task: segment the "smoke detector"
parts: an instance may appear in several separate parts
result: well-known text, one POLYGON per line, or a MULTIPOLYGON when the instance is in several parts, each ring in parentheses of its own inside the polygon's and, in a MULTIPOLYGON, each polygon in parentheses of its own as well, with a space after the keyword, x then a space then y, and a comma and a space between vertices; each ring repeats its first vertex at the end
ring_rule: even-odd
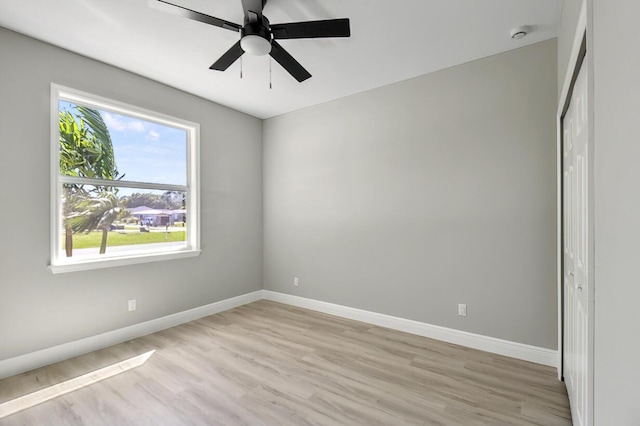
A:
POLYGON ((524 38, 528 33, 531 29, 527 26, 521 26, 515 28, 511 31, 510 36, 512 39, 517 40, 524 38))

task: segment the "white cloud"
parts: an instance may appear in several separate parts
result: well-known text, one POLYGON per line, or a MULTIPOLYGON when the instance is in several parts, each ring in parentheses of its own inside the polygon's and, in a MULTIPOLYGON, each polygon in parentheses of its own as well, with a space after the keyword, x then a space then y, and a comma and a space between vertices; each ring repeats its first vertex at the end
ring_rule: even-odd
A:
POLYGON ((156 141, 159 139, 160 135, 161 134, 154 130, 150 130, 147 135, 147 137, 151 140, 156 141))
POLYGON ((139 133, 143 133, 145 130, 143 123, 139 121, 132 121, 134 122, 130 122, 127 126, 127 128, 135 131, 139 133))
POLYGON ((108 128, 113 130, 120 131, 126 131, 131 130, 136 132, 141 133, 145 131, 144 124, 139 121, 125 121, 107 112, 103 113, 103 118, 108 128))

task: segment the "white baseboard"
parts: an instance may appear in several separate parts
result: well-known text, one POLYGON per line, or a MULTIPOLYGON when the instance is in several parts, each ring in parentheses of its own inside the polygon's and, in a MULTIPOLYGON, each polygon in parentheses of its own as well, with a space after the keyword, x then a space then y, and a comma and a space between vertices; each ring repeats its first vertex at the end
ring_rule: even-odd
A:
POLYGON ((0 379, 55 363, 129 340, 159 331, 192 321, 262 299, 263 295, 263 289, 253 292, 174 314, 86 338, 70 342, 33 352, 0 361, 0 379))
POLYGON ((300 307, 346 318, 447 342, 536 363, 554 367, 557 367, 557 351, 553 350, 462 331, 373 312, 311 299, 267 290, 263 290, 264 299, 300 307))
POLYGON ((156 332, 263 299, 274 301, 359 321, 473 348, 549 366, 557 367, 557 351, 471 333, 359 309, 266 290, 260 290, 210 304, 123 328, 29 353, 0 361, 0 379, 8 377, 68 359, 129 340, 156 332))

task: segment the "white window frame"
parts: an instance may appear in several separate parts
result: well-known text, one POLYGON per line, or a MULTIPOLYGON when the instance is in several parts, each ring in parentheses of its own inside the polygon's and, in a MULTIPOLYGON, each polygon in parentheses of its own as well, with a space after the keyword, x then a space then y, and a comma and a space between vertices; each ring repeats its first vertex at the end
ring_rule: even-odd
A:
POLYGON ((92 94, 52 83, 51 88, 51 240, 51 262, 49 267, 52 273, 60 273, 184 258, 198 256, 200 252, 200 208, 199 163, 200 130, 199 124, 92 94), (120 255, 109 255, 102 258, 68 258, 61 254, 62 192, 62 185, 69 182, 93 185, 113 185, 115 181, 107 181, 96 179, 83 179, 60 176, 59 127, 59 103, 60 99, 90 107, 181 129, 187 131, 187 186, 121 181, 117 181, 117 186, 156 190, 174 190, 186 192, 187 227, 186 232, 186 247, 178 249, 162 250, 134 253, 124 253, 120 255))

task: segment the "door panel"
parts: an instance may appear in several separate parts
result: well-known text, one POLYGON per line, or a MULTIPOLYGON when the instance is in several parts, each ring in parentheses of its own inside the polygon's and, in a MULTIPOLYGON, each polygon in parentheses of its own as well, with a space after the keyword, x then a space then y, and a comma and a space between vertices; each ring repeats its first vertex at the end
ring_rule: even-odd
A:
POLYGON ((563 208, 564 214, 563 253, 564 321, 564 352, 565 380, 569 396, 574 424, 582 426, 590 425, 592 421, 589 416, 590 410, 590 367, 589 350, 590 346, 589 289, 589 258, 590 248, 589 229, 589 182, 587 76, 584 67, 578 75, 569 107, 563 121, 563 208))

